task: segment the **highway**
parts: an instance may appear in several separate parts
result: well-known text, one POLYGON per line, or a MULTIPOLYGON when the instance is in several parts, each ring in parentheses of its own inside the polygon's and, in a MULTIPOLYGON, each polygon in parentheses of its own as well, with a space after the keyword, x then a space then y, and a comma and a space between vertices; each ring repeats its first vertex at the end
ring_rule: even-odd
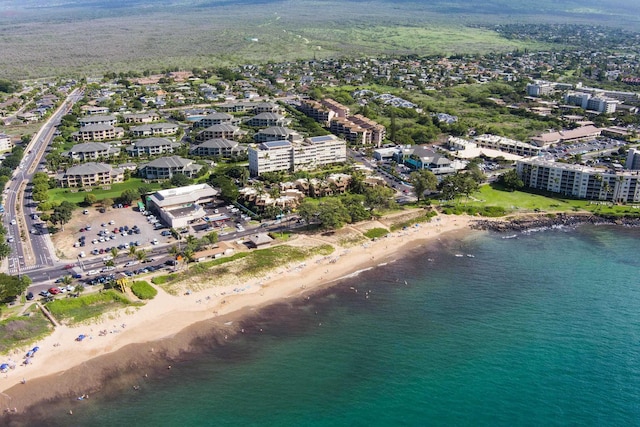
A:
POLYGON ((67 97, 56 111, 35 135, 25 149, 24 157, 4 192, 5 212, 3 223, 7 230, 7 237, 12 251, 8 259, 8 274, 21 274, 31 270, 54 265, 55 255, 51 240, 47 232, 46 225, 40 228, 40 221, 34 218, 37 205, 31 198, 29 184, 39 164, 43 158, 47 147, 53 139, 56 128, 62 117, 70 111, 74 103, 81 99, 83 94, 81 90, 75 89, 67 97))

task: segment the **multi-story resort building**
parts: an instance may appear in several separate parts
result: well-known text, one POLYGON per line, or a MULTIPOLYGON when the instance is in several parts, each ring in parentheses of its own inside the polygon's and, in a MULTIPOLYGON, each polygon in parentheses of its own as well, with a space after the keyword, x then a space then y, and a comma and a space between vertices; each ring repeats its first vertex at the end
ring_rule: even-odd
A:
POLYGON ((173 142, 165 138, 148 138, 135 140, 125 149, 129 155, 137 157, 144 156, 152 156, 169 153, 173 153, 175 149, 179 147, 180 143, 173 142))
POLYGON ((124 132, 123 128, 114 126, 107 124, 90 124, 81 127, 78 131, 73 133, 72 136, 75 141, 99 141, 116 139, 124 137, 124 132))
POLYGON ((302 143, 292 143, 286 140, 266 142, 249 148, 248 152, 250 172, 252 176, 258 176, 263 173, 277 171, 295 171, 315 168, 324 165, 346 161, 346 141, 340 139, 333 135, 306 138, 302 143))
POLYGON ((351 116, 349 108, 331 99, 324 99, 320 101, 306 100, 301 102, 300 110, 329 129, 333 134, 343 138, 351 144, 358 144, 380 146, 385 136, 385 127, 361 115, 355 115, 351 116))
POLYGON ((59 174, 56 178, 60 186, 71 188, 86 188, 96 186, 107 186, 115 183, 124 181, 124 170, 120 168, 114 168, 110 165, 101 163, 90 162, 68 168, 66 172, 59 174))
POLYGON ((199 120, 196 124, 197 127, 205 128, 216 125, 225 124, 225 123, 229 124, 233 124, 234 117, 232 115, 225 113, 215 112, 206 116, 199 120))
POLYGON ((248 133, 242 130, 238 127, 234 125, 224 123, 222 124, 214 125, 206 128, 197 135, 197 140, 202 141, 219 138, 235 140, 240 138, 248 133))
POLYGON ((115 147, 108 143, 91 142, 74 145, 67 153, 68 157, 73 160, 86 161, 93 161, 118 155, 120 152, 120 147, 115 147))
POLYGON ((257 143, 282 140, 287 140, 291 142, 302 142, 302 136, 296 131, 286 127, 274 126, 258 131, 254 136, 254 141, 257 143))
POLYGON ((148 112, 144 113, 124 114, 124 123, 152 123, 160 120, 160 116, 154 112, 148 112))
POLYGON ((527 187, 561 194, 567 196, 591 200, 598 200, 616 202, 640 202, 640 170, 618 170, 596 168, 582 165, 560 163, 539 158, 518 160, 516 169, 519 176, 527 187))
POLYGON ((240 154, 246 151, 246 147, 241 145, 236 141, 225 139, 213 139, 202 142, 201 144, 194 146, 191 150, 192 153, 199 156, 210 156, 229 157, 240 154))
POLYGON ((81 127, 92 125, 108 125, 115 126, 117 123, 117 117, 109 115, 102 116, 104 115, 92 115, 90 116, 81 117, 78 121, 81 127))
POLYGON ((178 124, 168 123, 155 123, 151 124, 144 124, 136 126, 131 127, 129 130, 132 136, 136 137, 155 136, 165 136, 172 135, 176 134, 179 128, 178 124))
POLYGON ((286 126, 290 124, 291 120, 278 113, 265 112, 258 114, 247 121, 247 125, 257 127, 263 127, 278 126, 282 127, 286 126))
POLYGON ((175 174, 182 174, 193 179, 202 166, 190 159, 186 159, 178 156, 172 156, 170 157, 162 157, 154 160, 140 167, 138 173, 142 178, 152 180, 163 180, 172 178, 175 174))

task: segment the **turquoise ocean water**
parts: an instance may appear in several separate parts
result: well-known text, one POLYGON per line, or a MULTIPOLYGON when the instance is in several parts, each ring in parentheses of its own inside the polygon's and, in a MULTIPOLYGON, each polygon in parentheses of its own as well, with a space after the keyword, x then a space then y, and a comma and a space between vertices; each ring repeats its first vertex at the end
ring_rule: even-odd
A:
POLYGON ((361 426, 544 426, 563 425, 621 426, 640 425, 640 229, 584 226, 574 230, 547 230, 507 239, 498 234, 472 233, 460 240, 444 240, 415 251, 393 262, 349 279, 307 301, 271 307, 263 315, 244 324, 248 332, 222 347, 213 345, 176 363, 171 371, 137 383, 141 389, 135 392, 129 384, 119 385, 84 402, 64 402, 59 411, 52 410, 45 420, 30 420, 33 425, 126 426, 333 426, 338 425, 361 426), (64 415, 62 407, 74 409, 74 416, 64 415))

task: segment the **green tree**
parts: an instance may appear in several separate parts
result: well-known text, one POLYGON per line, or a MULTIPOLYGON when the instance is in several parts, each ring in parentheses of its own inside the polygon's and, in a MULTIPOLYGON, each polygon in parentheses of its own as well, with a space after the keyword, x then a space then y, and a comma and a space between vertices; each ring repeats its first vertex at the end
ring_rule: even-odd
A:
POLYGON ((340 200, 335 198, 329 198, 320 203, 318 207, 318 219, 320 222, 322 228, 327 229, 338 229, 351 220, 351 217, 348 211, 340 200))
POLYGON ((143 262, 147 257, 147 252, 144 250, 140 250, 135 252, 135 259, 140 262, 143 262))
POLYGON ((93 194, 90 193, 86 194, 83 201, 86 206, 90 206, 97 202, 97 197, 93 194))
POLYGON ((504 173, 499 176, 498 183, 503 186, 506 190, 513 191, 518 190, 524 187, 524 182, 520 178, 517 173, 516 169, 512 169, 504 173))
POLYGON ((140 196, 136 190, 132 189, 125 189, 118 198, 118 202, 124 204, 131 205, 133 201, 139 199, 140 196))
POLYGON ((209 244, 214 244, 218 242, 219 238, 218 233, 214 232, 210 232, 204 237, 208 240, 209 244))
POLYGON ((438 182, 436 176, 431 172, 427 170, 419 170, 411 173, 409 177, 409 182, 412 184, 414 193, 417 198, 418 202, 422 199, 426 191, 432 191, 437 188, 438 182))
POLYGON ((15 300, 14 299, 26 290, 31 282, 28 276, 25 275, 21 277, 16 276, 12 276, 4 273, 0 273, 0 301, 6 302, 15 300))
POLYGON ((193 180, 185 175, 181 173, 175 173, 169 181, 172 187, 180 187, 190 185, 193 183, 193 180))

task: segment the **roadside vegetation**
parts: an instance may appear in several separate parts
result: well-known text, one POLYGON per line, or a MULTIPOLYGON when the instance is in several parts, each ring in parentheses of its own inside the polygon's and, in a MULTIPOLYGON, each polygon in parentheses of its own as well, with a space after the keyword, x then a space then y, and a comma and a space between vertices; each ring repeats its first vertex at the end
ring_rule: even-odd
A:
POLYGON ((146 281, 136 281, 131 284, 131 290, 133 294, 137 297, 142 300, 149 300, 154 298, 157 294, 157 290, 146 281))
POLYGON ((46 304, 47 308, 56 319, 72 323, 77 323, 94 318, 98 317, 107 312, 120 308, 140 305, 132 302, 120 293, 114 290, 107 290, 103 292, 85 295, 75 298, 56 299, 51 302, 46 304))

